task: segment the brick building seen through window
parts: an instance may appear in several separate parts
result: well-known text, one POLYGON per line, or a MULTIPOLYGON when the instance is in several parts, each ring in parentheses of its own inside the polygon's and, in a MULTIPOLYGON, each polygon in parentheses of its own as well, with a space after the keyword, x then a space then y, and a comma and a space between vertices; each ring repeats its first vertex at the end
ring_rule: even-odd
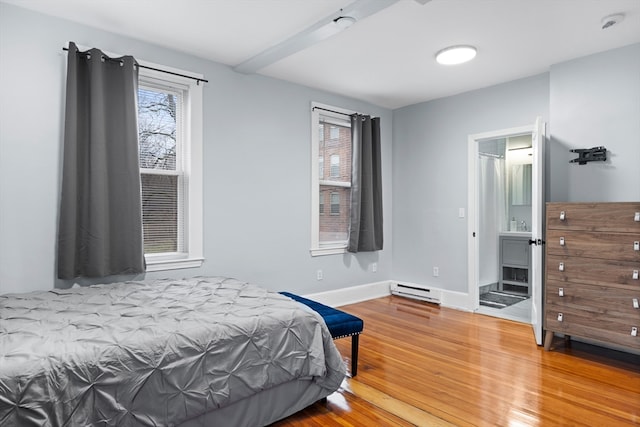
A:
POLYGON ((319 238, 320 242, 337 242, 347 240, 350 218, 351 170, 351 130, 349 126, 325 121, 321 121, 319 125, 319 157, 318 161, 320 182, 319 195, 319 238))

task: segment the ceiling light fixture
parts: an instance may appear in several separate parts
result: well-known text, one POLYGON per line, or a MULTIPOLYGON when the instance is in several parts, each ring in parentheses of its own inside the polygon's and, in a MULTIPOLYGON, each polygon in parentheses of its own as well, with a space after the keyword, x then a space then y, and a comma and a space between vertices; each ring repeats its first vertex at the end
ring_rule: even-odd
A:
POLYGON ((619 23, 624 19, 624 14, 613 14, 615 15, 610 15, 605 17, 601 20, 602 30, 606 29, 619 23))
POLYGON ((454 65, 459 64, 470 61, 475 57, 477 53, 477 49, 475 47, 467 45, 458 45, 454 46, 448 47, 439 51, 436 55, 436 60, 439 64, 446 65, 454 65))
POLYGON ((356 21, 360 22, 366 18, 402 0, 355 0, 343 8, 317 22, 311 26, 273 46, 272 46, 239 64, 232 68, 236 71, 247 74, 256 72, 295 53, 305 49, 337 34, 354 24, 356 21))
POLYGON ((333 20, 333 21, 339 28, 343 30, 350 27, 351 26, 356 22, 356 18, 349 16, 341 16, 333 20))

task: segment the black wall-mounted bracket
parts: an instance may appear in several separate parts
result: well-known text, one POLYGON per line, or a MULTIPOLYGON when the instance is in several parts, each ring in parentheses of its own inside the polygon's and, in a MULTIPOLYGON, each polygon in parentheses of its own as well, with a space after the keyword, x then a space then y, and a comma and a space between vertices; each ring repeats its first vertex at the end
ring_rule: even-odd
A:
POLYGON ((606 161, 607 157, 607 151, 604 146, 601 146, 588 149, 571 149, 570 151, 578 154, 578 158, 570 160, 570 163, 577 163, 582 166, 588 162, 595 161, 606 161))

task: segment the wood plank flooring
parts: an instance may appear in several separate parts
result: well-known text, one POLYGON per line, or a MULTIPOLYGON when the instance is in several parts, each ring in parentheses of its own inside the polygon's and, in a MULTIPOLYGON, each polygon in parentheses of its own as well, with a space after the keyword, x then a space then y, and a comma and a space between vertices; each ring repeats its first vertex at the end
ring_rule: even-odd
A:
MULTIPOLYGON (((536 345, 530 325, 446 308, 414 300, 391 296, 342 307, 346 311, 363 318, 365 328, 360 340, 358 377, 346 379, 341 388, 324 402, 319 402, 273 425, 274 427, 299 426, 626 426, 640 425, 640 356, 576 342, 566 343, 556 337, 552 351, 546 352, 536 345)), ((350 342, 348 338, 335 341, 349 366, 350 342)))

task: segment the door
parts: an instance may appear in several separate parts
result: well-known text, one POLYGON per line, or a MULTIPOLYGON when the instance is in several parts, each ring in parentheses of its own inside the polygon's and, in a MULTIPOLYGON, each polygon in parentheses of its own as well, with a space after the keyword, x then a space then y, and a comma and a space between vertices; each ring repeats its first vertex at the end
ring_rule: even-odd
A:
POLYGON ((469 221, 468 225, 469 231, 468 250, 469 306, 474 312, 479 310, 478 290, 480 278, 479 265, 481 265, 478 233, 481 228, 479 222, 481 205, 479 196, 481 183, 478 177, 479 166, 478 162, 479 144, 485 141, 522 135, 531 135, 532 158, 531 179, 531 278, 531 315, 530 319, 537 344, 542 345, 543 312, 542 308, 543 298, 543 248, 544 190, 544 160, 545 124, 541 118, 537 118, 536 122, 532 125, 489 132, 469 136, 469 155, 468 162, 469 176, 468 199, 469 221))
POLYGON ((532 178, 532 236, 530 242, 531 246, 532 264, 532 296, 531 313, 532 325, 536 341, 538 345, 542 345, 543 327, 543 273, 544 247, 543 249, 544 238, 543 234, 544 226, 543 222, 545 205, 544 190, 545 125, 541 118, 538 116, 532 136, 533 157, 532 178))

